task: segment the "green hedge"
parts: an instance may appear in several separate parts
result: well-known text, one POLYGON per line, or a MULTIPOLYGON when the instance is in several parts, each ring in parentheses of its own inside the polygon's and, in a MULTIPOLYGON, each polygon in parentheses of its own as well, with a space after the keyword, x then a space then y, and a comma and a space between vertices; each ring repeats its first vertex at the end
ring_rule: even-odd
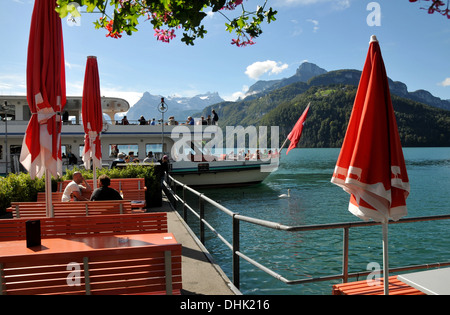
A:
MULTIPOLYGON (((45 177, 32 180, 29 175, 24 173, 16 174, 11 173, 6 177, 0 177, 0 215, 4 214, 6 209, 15 201, 36 201, 38 192, 45 192, 45 177)), ((130 164, 123 168, 105 169, 97 169, 97 177, 103 174, 107 175, 111 178, 145 178, 147 190, 146 200, 148 206, 161 206, 160 168, 153 166, 142 166, 130 164)), ((52 183, 53 191, 56 191, 57 182, 65 180, 71 180, 75 171, 81 172, 86 179, 93 179, 93 172, 75 167, 73 170, 67 170, 67 173, 58 179, 52 178, 52 183)))

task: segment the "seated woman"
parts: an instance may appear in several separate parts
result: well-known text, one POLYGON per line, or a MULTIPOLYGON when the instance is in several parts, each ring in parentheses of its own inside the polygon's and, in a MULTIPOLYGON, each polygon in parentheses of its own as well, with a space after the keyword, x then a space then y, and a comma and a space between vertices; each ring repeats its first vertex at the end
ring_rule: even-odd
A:
POLYGON ((123 200, 123 199, 117 190, 114 189, 109 187, 110 183, 110 178, 106 175, 101 175, 98 179, 99 188, 96 189, 92 194, 90 199, 91 201, 112 200, 123 200))

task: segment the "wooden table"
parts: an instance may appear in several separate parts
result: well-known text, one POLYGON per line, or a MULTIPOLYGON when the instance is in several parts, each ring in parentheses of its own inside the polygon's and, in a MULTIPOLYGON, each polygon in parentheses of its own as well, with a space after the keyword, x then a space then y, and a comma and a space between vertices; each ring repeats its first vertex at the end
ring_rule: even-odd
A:
POLYGON ((157 246, 177 244, 176 240, 172 233, 151 233, 147 234, 140 234, 104 236, 96 236, 65 238, 50 238, 41 240, 41 246, 27 248, 25 240, 12 241, 6 242, 0 242, 0 262, 16 256, 21 256, 36 255, 42 255, 72 252, 78 252, 107 249, 115 249, 145 246, 157 246))
POLYGON ((26 240, 4 242, 0 242, 0 273, 1 281, 0 294, 66 294, 70 293, 81 294, 128 294, 147 293, 155 291, 165 294, 172 294, 172 289, 177 290, 181 289, 181 244, 178 244, 172 233, 155 233, 153 234, 138 234, 42 239, 40 246, 26 248, 26 240), (81 271, 79 276, 81 284, 74 288, 67 285, 66 280, 70 275, 70 269, 66 267, 73 263, 78 264, 81 271), (120 268, 126 271, 120 275, 120 268), (35 284, 42 280, 39 285, 35 284), (114 277, 115 281, 110 281, 114 277))
POLYGON ((413 287, 427 294, 432 295, 450 295, 450 268, 439 268, 441 269, 430 270, 399 275, 398 278, 401 281, 408 284, 413 287))

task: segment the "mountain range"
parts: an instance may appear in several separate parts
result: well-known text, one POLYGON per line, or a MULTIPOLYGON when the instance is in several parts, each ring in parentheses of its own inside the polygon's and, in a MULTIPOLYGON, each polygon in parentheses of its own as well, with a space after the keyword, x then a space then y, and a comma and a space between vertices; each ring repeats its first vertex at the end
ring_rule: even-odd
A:
MULTIPOLYGON (((293 76, 279 80, 259 81, 250 87, 245 97, 233 102, 224 101, 217 93, 207 93, 190 98, 173 96, 165 99, 169 109, 165 115, 165 119, 172 115, 180 122, 184 122, 187 116, 199 117, 209 115, 213 108, 219 113, 219 126, 280 126, 280 141, 283 141, 308 103, 312 103, 300 145, 306 147, 339 147, 342 143, 361 74, 359 70, 338 70, 329 72, 312 63, 304 62, 293 76)), ((424 90, 409 92, 404 83, 389 79, 391 94, 402 143, 405 146, 450 146, 450 100, 443 100, 424 90)), ((162 115, 158 112, 161 96, 145 92, 140 100, 128 112, 128 120, 137 120, 142 114, 147 120, 154 117, 159 120, 162 115)))
MULTIPOLYGON (((175 116, 175 119, 180 120, 180 122, 185 122, 186 118, 191 115, 202 110, 206 107, 217 103, 224 102, 217 92, 212 93, 208 92, 208 93, 197 95, 193 97, 184 97, 174 96, 164 97, 165 104, 168 106, 168 110, 164 115, 165 121, 171 116, 175 116)), ((138 120, 141 115, 148 120, 154 118, 157 120, 161 118, 161 113, 157 110, 161 102, 162 95, 153 95, 148 92, 145 92, 139 101, 131 107, 127 114, 128 121, 138 120)))
MULTIPOLYGON (((340 70, 327 72, 313 64, 302 64, 294 76, 282 80, 260 81, 250 88, 248 96, 236 102, 223 102, 206 108, 195 116, 206 115, 214 108, 219 115, 219 126, 252 126, 279 126, 281 143, 286 137, 309 102, 312 104, 299 146, 308 147, 338 147, 342 144, 362 71, 354 70, 340 70)), ((406 84, 389 79, 391 94, 402 144, 406 146, 450 146, 450 102, 433 96, 427 91, 408 92, 406 84)))
MULTIPOLYGON (((358 85, 362 71, 354 70, 339 70, 329 72, 312 63, 304 62, 297 70, 295 75, 291 77, 279 80, 263 81, 259 81, 250 87, 246 96, 251 97, 263 93, 267 93, 296 82, 307 82, 313 86, 321 85, 340 84, 358 85)), ((408 92, 407 85, 402 82, 396 81, 389 79, 389 85, 392 94, 429 105, 431 106, 450 110, 450 100, 443 100, 434 96, 429 92, 423 89, 412 92, 408 92)))
MULTIPOLYGON (((243 99, 240 99, 236 102, 248 101, 267 94, 273 91, 297 82, 305 82, 312 86, 336 84, 346 84, 358 86, 361 73, 359 70, 338 70, 329 72, 312 63, 304 62, 299 67, 294 75, 290 77, 277 80, 258 81, 250 87, 243 99)), ((205 108, 211 109, 212 105, 225 102, 217 92, 208 92, 192 97, 187 97, 171 96, 165 97, 165 101, 168 106, 168 110, 165 114, 165 118, 174 115, 176 119, 183 121, 189 116, 197 115, 201 112, 206 115, 205 108)), ((389 79, 389 83, 392 94, 435 107, 450 110, 450 100, 443 100, 434 96, 429 92, 423 89, 412 92, 408 92, 407 84, 389 79)), ((131 107, 127 114, 129 120, 137 120, 142 114, 147 120, 152 118, 161 119, 161 114, 157 109, 161 101, 162 95, 153 95, 146 91, 139 101, 131 107)))

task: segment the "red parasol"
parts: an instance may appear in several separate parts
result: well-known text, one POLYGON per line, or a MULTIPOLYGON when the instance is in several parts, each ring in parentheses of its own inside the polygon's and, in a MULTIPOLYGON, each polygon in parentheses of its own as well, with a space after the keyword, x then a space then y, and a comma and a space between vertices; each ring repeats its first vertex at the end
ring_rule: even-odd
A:
POLYGON ((355 100, 347 131, 331 182, 341 187, 351 195, 349 206, 349 211, 364 220, 372 219, 383 224, 385 239, 385 282, 387 285, 387 225, 389 219, 397 220, 407 214, 406 201, 410 188, 397 126, 389 90, 388 80, 379 44, 374 35, 371 42, 355 100))
POLYGON ((40 177, 46 173, 46 191, 50 190, 49 184, 51 175, 56 177, 62 174, 61 147, 61 118, 60 114, 66 103, 65 70, 64 52, 61 19, 55 11, 56 1, 36 0, 33 11, 30 30, 27 66, 27 100, 32 114, 26 132, 23 142, 20 160, 24 167, 29 171, 31 178, 40 177))
POLYGON ((94 176, 94 188, 96 188, 96 167, 101 168, 102 162, 101 142, 100 137, 103 126, 103 117, 101 105, 101 99, 99 77, 97 59, 95 56, 89 56, 87 60, 84 83, 82 106, 82 115, 85 134, 85 143, 83 155, 83 159, 86 170, 91 167, 91 159, 93 164, 94 176))

